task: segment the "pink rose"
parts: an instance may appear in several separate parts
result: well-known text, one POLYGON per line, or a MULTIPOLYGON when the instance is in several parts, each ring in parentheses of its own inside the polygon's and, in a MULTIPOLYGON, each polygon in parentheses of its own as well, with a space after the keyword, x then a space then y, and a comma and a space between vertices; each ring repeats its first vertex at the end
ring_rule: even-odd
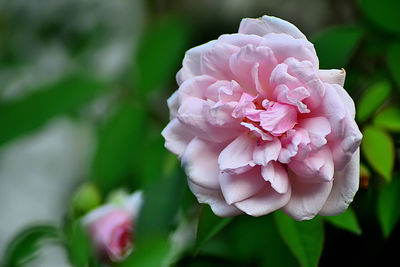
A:
POLYGON ((115 262, 124 260, 132 251, 134 246, 134 231, 136 218, 142 204, 142 199, 141 192, 137 192, 126 199, 121 203, 117 204, 108 204, 95 209, 84 217, 83 222, 87 227, 90 238, 96 251, 100 258, 106 261, 110 261, 115 262))
POLYGON ((362 136, 354 120, 355 112, 354 102, 343 88, 345 76, 344 70, 319 70, 319 62, 314 47, 296 27, 288 22, 274 17, 265 16, 259 19, 243 19, 237 34, 222 35, 218 39, 189 50, 184 57, 182 69, 177 74, 179 88, 168 100, 172 120, 162 132, 166 148, 178 155, 188 176, 189 187, 201 203, 208 203, 217 216, 231 216, 244 213, 254 216, 261 216, 280 209, 296 220, 312 219, 316 214, 335 215, 345 211, 358 188, 359 178, 359 146, 362 136))

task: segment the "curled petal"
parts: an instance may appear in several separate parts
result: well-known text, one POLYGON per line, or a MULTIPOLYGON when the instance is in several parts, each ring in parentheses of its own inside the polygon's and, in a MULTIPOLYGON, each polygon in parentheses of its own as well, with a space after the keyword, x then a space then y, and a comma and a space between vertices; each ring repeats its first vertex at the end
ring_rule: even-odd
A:
POLYGON ((262 216, 270 213, 276 210, 281 208, 286 205, 291 197, 291 187, 289 186, 287 193, 281 194, 277 193, 271 186, 270 184, 266 183, 262 189, 258 193, 251 197, 242 201, 234 203, 237 208, 249 215, 259 217, 257 216, 262 216))
POLYGON ((200 203, 204 203, 209 204, 212 210, 217 216, 224 217, 229 217, 238 215, 243 212, 238 209, 232 205, 227 204, 220 190, 208 189, 188 181, 189 188, 197 198, 200 203))
POLYGON ((219 167, 221 171, 233 174, 239 174, 247 171, 255 165, 253 161, 254 140, 249 137, 247 133, 241 135, 231 142, 227 147, 223 149, 218 158, 219 167))
POLYGON ((359 148, 353 155, 350 161, 343 170, 335 172, 334 180, 332 189, 330 194, 320 213, 322 215, 326 216, 330 216, 337 215, 345 211, 349 205, 353 200, 353 198, 358 189, 359 185, 359 168, 360 164, 359 159, 359 148))
POLYGON ((179 107, 178 95, 179 91, 176 91, 168 98, 167 103, 169 108, 170 116, 170 120, 172 120, 176 118, 179 107))
POLYGON ((254 19, 247 18, 242 20, 239 29, 239 33, 249 34, 253 34, 261 36, 271 33, 284 33, 290 35, 295 38, 300 39, 307 39, 304 35, 297 27, 290 23, 284 20, 280 19, 276 17, 264 15, 262 18, 254 19))
POLYGON ((202 75, 202 72, 200 66, 200 62, 201 56, 213 46, 216 42, 217 41, 211 41, 207 43, 193 48, 187 51, 183 60, 182 69, 177 73, 177 77, 176 77, 178 84, 179 85, 180 85, 186 80, 191 78, 195 76, 202 75))
POLYGON ((300 127, 308 131, 308 134, 310 138, 311 144, 312 144, 314 148, 319 149, 327 143, 327 140, 324 138, 331 132, 331 128, 328 120, 324 117, 314 117, 312 118, 307 118, 302 120, 299 126, 300 127))
POLYGON ((177 118, 175 118, 165 127, 161 134, 165 139, 166 140, 165 145, 166 148, 173 153, 181 157, 190 141, 194 138, 194 135, 182 124, 181 124, 177 118))
POLYGON ((289 188, 289 184, 288 175, 286 170, 282 165, 281 163, 274 161, 270 161, 266 166, 262 166, 261 169, 262 177, 267 181, 269 181, 273 189, 277 192, 281 194, 283 194, 287 192, 289 188))
POLYGON ((273 135, 278 136, 289 130, 293 128, 297 121, 297 114, 296 109, 289 105, 283 105, 276 102, 273 106, 260 114, 260 126, 265 130, 269 132, 273 135))
POLYGON ((295 159, 291 161, 288 165, 291 170, 297 175, 303 179, 302 182, 312 182, 310 183, 319 182, 325 182, 333 180, 334 170, 334 165, 330 149, 325 145, 320 151, 309 153, 308 157, 300 161, 295 159))
POLYGON ((183 103, 187 98, 193 97, 201 99, 205 99, 205 95, 206 91, 210 85, 212 85, 216 80, 210 76, 204 75, 200 75, 202 76, 197 76, 189 79, 183 82, 180 87, 178 91, 178 95, 179 103, 183 103))
POLYGON ((311 219, 320 212, 329 195, 331 191, 332 186, 332 182, 312 183, 306 183, 302 182, 303 178, 299 177, 292 173, 289 173, 291 184, 292 191, 290 200, 282 209, 282 211, 291 217, 296 220, 307 220, 311 219))
POLYGON ((337 69, 331 69, 327 70, 319 70, 319 72, 318 73, 320 78, 323 82, 333 84, 337 84, 341 86, 342 88, 344 85, 344 84, 346 73, 344 69, 339 70, 337 69))
POLYGON ((263 142, 262 144, 258 145, 254 148, 253 157, 255 164, 260 165, 267 165, 271 160, 275 161, 277 160, 281 150, 281 143, 278 138, 275 138, 270 141, 263 142))
POLYGON ((241 201, 250 197, 257 193, 266 183, 261 176, 260 172, 260 168, 254 167, 250 171, 240 174, 231 174, 224 172, 220 173, 219 180, 221 187, 222 192, 225 199, 228 204, 231 204, 236 202, 241 201))
POLYGON ((220 188, 219 184, 218 179, 220 172, 217 160, 222 147, 220 144, 211 144, 205 141, 198 138, 194 138, 189 144, 186 149, 181 159, 182 165, 187 175, 189 180, 198 185, 207 188, 216 190, 220 188))

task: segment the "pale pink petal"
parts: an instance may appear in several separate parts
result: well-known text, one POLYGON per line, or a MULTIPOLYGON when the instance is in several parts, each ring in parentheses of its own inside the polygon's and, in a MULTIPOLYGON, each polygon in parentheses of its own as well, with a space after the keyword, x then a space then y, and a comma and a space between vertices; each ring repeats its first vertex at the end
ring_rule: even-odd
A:
POLYGON ((207 43, 193 48, 187 51, 183 60, 183 65, 182 69, 178 72, 176 79, 177 79, 178 85, 180 85, 186 80, 191 78, 195 76, 202 75, 200 64, 200 59, 203 53, 207 51, 214 45, 216 41, 211 41, 207 43))
POLYGON ((341 86, 333 85, 332 87, 334 88, 341 99, 342 101, 344 106, 352 119, 354 119, 356 111, 355 110, 355 106, 354 102, 345 89, 341 86))
POLYGON ((248 170, 255 165, 253 161, 253 153, 255 142, 248 135, 248 133, 244 133, 231 142, 227 147, 223 149, 219 156, 218 161, 219 167, 221 171, 226 172, 233 174, 237 174, 242 173, 248 170))
POLYGON ((349 205, 353 200, 353 198, 358 189, 359 185, 359 168, 360 164, 359 159, 359 148, 353 155, 350 161, 343 170, 335 172, 332 189, 330 194, 320 213, 322 215, 327 216, 331 216, 339 214, 345 211, 349 205))
POLYGON ((230 204, 246 199, 252 196, 258 192, 265 184, 265 180, 261 176, 261 172, 259 167, 255 167, 247 172, 240 174, 230 174, 225 172, 221 172, 219 176, 219 180, 221 188, 222 193, 227 203, 230 204))
POLYGON ((282 163, 289 163, 294 156, 298 159, 302 159, 306 158, 311 149, 310 145, 309 147, 310 139, 308 133, 306 130, 300 128, 296 128, 286 132, 286 136, 281 137, 282 148, 279 156, 278 161, 282 163))
POLYGON ((276 103, 273 106, 260 114, 260 126, 264 129, 269 132, 273 135, 278 136, 282 134, 288 130, 293 128, 293 127, 297 122, 297 113, 294 107, 288 105, 276 103))
POLYGON ((169 109, 170 120, 172 120, 176 118, 178 109, 179 109, 179 104, 178 95, 179 93, 177 89, 168 99, 167 102, 169 109))
POLYGON ((314 66, 311 61, 305 60, 301 61, 296 57, 288 57, 284 62, 288 67, 288 72, 295 76, 300 81, 304 84, 304 86, 309 92, 310 96, 304 99, 303 103, 307 105, 308 108, 312 110, 319 106, 323 97, 325 93, 325 89, 324 85, 318 76, 314 66))
POLYGON ((265 36, 259 46, 266 46, 270 48, 274 53, 275 57, 279 63, 284 62, 288 58, 292 57, 300 61, 306 60, 311 62, 315 70, 318 70, 319 64, 318 58, 315 51, 314 46, 310 42, 305 39, 296 39, 289 35, 285 34, 278 34, 272 33, 265 36))
POLYGON ((228 205, 225 200, 220 190, 216 190, 205 188, 193 183, 189 179, 188 184, 190 189, 196 197, 200 203, 204 203, 209 204, 212 210, 217 216, 224 217, 229 217, 238 215, 243 212, 238 209, 232 205, 228 205))
POLYGON ((332 154, 330 150, 327 146, 323 146, 319 151, 315 152, 311 152, 308 157, 303 160, 299 160, 293 159, 288 165, 291 170, 298 176, 302 178, 302 182, 307 182, 311 183, 331 181, 333 179, 334 171, 334 163, 332 158, 332 154))
POLYGON ((251 123, 249 123, 241 122, 240 124, 250 130, 251 133, 258 139, 264 140, 265 141, 269 141, 273 140, 273 136, 268 133, 265 132, 259 128, 255 126, 251 123))
POLYGON ((241 21, 238 33, 251 34, 255 34, 261 36, 271 33, 284 33, 290 35, 295 38, 302 39, 307 39, 304 35, 297 27, 290 23, 284 20, 280 19, 276 17, 264 15, 262 18, 254 19, 246 18, 241 21))
POLYGON ((262 216, 270 213, 276 210, 281 208, 287 204, 291 196, 291 187, 289 186, 287 193, 281 194, 277 193, 271 186, 269 183, 266 183, 262 189, 258 193, 251 197, 242 201, 234 203, 236 207, 244 212, 249 215, 259 217, 257 216, 262 216))
POLYGON ((240 49, 233 45, 221 42, 217 42, 209 49, 205 52, 203 54, 200 61, 201 65, 201 71, 202 73, 213 77, 220 80, 226 80, 231 81, 233 76, 230 69, 229 64, 230 57, 240 49))
POLYGON ((216 144, 205 141, 199 138, 194 138, 189 144, 186 149, 181 159, 182 165, 189 179, 194 183, 203 187, 216 190, 220 188, 219 184, 218 179, 220 172, 218 164, 218 157, 222 147, 220 144, 216 144))
POLYGON ((181 124, 177 118, 175 118, 165 127, 161 134, 165 139, 166 140, 165 145, 166 148, 173 153, 181 157, 190 141, 194 138, 194 136, 185 126, 181 124))
POLYGON ((251 35, 238 33, 233 33, 235 34, 226 34, 222 35, 218 38, 218 42, 226 43, 235 46, 239 48, 251 44, 257 46, 263 41, 263 38, 259 36, 255 35, 251 35))
POLYGON ((233 111, 232 115, 236 118, 242 118, 246 116, 246 112, 247 113, 255 110, 255 106, 253 102, 257 97, 246 93, 243 93, 237 105, 233 111))
POLYGON ((200 75, 202 76, 198 76, 188 79, 182 83, 178 91, 178 96, 179 102, 180 104, 184 102, 187 98, 193 97, 201 99, 205 99, 205 94, 209 86, 216 82, 215 78, 205 75, 200 75))
POLYGON ((281 143, 278 138, 274 138, 274 139, 270 141, 262 142, 262 144, 258 145, 254 148, 253 157, 255 164, 260 165, 267 165, 271 160, 275 161, 277 160, 281 150, 281 143))
POLYGON ((328 70, 319 70, 318 74, 320 78, 323 82, 333 84, 337 84, 343 87, 344 85, 346 73, 344 69, 339 70, 337 69, 330 69, 328 70))
POLYGON ((232 129, 222 128, 216 127, 209 123, 205 114, 207 110, 207 102, 201 99, 193 97, 187 97, 185 101, 181 105, 178 111, 177 117, 180 122, 185 125, 190 132, 194 135, 213 142, 222 142, 230 140, 239 135, 242 131, 238 124, 238 129, 232 129))
POLYGON ((277 192, 281 194, 283 194, 287 192, 289 188, 289 184, 288 175, 286 170, 281 163, 274 161, 270 161, 266 166, 262 166, 261 169, 262 177, 267 181, 269 181, 273 189, 277 192))
POLYGON ((307 118, 300 121, 299 127, 300 127, 308 131, 308 134, 310 138, 311 144, 312 144, 314 148, 319 149, 327 143, 327 141, 325 138, 331 131, 331 127, 328 120, 324 117, 313 117, 311 118, 307 118))
POLYGON ((254 94, 258 93, 265 96, 267 87, 268 87, 269 76, 277 62, 271 49, 267 47, 254 46, 250 44, 243 47, 230 58, 229 65, 232 72, 235 75, 236 79, 247 92, 254 94))
POLYGON ((289 173, 289 177, 291 184, 292 191, 291 196, 289 201, 282 209, 282 211, 291 217, 296 220, 307 220, 311 219, 320 212, 329 195, 331 191, 332 186, 332 182, 312 183, 306 183, 302 182, 303 178, 299 177, 292 173, 289 173))
POLYGON ((296 107, 300 113, 309 113, 310 111, 307 107, 302 101, 304 99, 310 96, 310 94, 306 88, 302 87, 298 87, 294 89, 289 89, 285 84, 281 84, 276 87, 274 92, 277 96, 275 97, 278 102, 292 105, 296 107))
POLYGON ((329 121, 331 125, 332 131, 333 136, 343 136, 344 126, 344 119, 346 115, 346 110, 340 97, 332 85, 324 82, 325 89, 326 88, 324 97, 320 106, 315 112, 322 116, 326 117, 329 121))

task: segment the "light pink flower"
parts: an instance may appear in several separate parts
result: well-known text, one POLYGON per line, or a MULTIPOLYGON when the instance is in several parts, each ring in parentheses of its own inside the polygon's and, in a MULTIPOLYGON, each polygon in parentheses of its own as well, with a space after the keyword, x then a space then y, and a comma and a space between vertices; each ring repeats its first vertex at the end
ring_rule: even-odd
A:
POLYGON ((187 51, 182 68, 177 75, 179 88, 168 100, 172 120, 163 131, 167 149, 178 155, 188 176, 189 187, 201 203, 208 203, 218 216, 231 216, 244 213, 254 216, 261 216, 280 209, 296 220, 312 219, 316 214, 335 215, 345 211, 358 188, 359 178, 359 146, 362 136, 354 120, 355 112, 354 102, 343 88, 345 76, 344 70, 319 70, 319 63, 314 47, 296 27, 288 22, 274 17, 265 16, 258 19, 243 19, 237 34, 222 35, 218 39, 187 51))
POLYGON ((108 204, 100 207, 92 211, 83 218, 83 222, 86 226, 91 240, 97 253, 102 260, 116 262, 124 260, 132 251, 134 246, 134 233, 135 223, 142 204, 142 192, 135 192, 132 196, 128 197, 122 202, 118 204, 108 204))

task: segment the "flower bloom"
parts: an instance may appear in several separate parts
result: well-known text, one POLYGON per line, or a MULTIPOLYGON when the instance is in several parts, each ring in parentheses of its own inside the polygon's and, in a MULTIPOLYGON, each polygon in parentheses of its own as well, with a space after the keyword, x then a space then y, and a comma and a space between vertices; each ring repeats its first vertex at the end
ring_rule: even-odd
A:
POLYGON ((133 251, 134 233, 135 222, 142 204, 142 196, 141 192, 137 192, 124 200, 120 205, 112 204, 108 204, 100 207, 92 211, 83 218, 83 222, 86 226, 94 247, 100 258, 106 261, 118 262, 123 260, 133 251))
POLYGON ((168 100, 171 120, 162 133, 166 141, 166 148, 178 155, 187 174, 189 187, 201 203, 208 203, 217 216, 231 216, 244 213, 254 216, 261 216, 280 209, 296 220, 312 219, 316 214, 335 215, 345 211, 358 188, 359 178, 359 146, 362 136, 354 120, 355 112, 354 102, 343 88, 345 76, 344 70, 319 70, 319 62, 314 47, 296 27, 288 22, 274 17, 266 16, 259 19, 243 19, 237 34, 222 35, 218 39, 186 51, 182 69, 177 74, 178 89, 168 100))

